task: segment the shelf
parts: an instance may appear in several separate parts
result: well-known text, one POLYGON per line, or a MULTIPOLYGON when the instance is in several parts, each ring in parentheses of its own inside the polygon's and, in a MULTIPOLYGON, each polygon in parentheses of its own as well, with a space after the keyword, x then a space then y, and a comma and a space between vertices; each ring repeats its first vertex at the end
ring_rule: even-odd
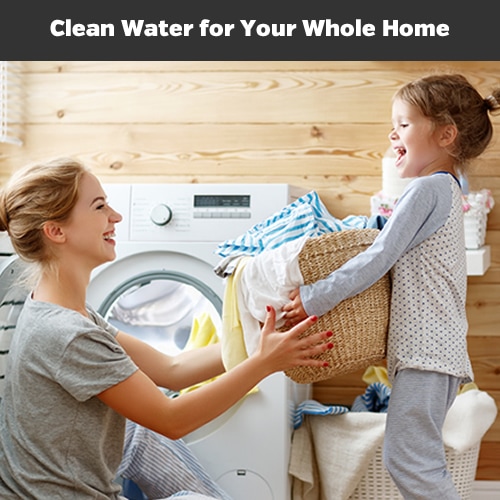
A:
POLYGON ((470 249, 466 250, 467 268, 467 275, 472 276, 477 276, 484 275, 490 265, 491 261, 490 250, 490 246, 486 245, 478 249, 470 249))

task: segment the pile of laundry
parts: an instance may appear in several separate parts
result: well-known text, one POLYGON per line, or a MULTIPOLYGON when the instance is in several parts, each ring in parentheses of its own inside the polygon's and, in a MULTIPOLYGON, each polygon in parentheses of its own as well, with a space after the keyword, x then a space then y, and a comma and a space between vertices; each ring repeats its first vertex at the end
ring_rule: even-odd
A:
POLYGON ((307 239, 332 232, 353 229, 382 228, 386 220, 383 216, 359 216, 351 215, 342 219, 337 218, 330 214, 316 192, 311 191, 251 228, 237 238, 221 242, 215 252, 223 258, 213 270, 217 275, 226 279, 223 303, 221 343, 223 360, 226 369, 232 368, 254 352, 258 346, 261 326, 265 319, 267 305, 273 306, 277 313, 276 325, 279 329, 283 324, 283 314, 280 309, 289 301, 288 296, 291 291, 304 283, 299 267, 298 256, 307 239))
MULTIPOLYGON (((386 415, 390 398, 391 388, 385 367, 375 367, 371 366, 364 372, 363 381, 368 384, 365 392, 356 397, 351 407, 336 405, 325 405, 313 400, 304 401, 297 407, 294 417, 294 429, 289 470, 293 480, 294 499, 309 500, 324 498, 344 499, 349 497, 367 470, 369 465, 377 450, 382 444, 384 436, 386 415)), ((487 392, 479 390, 476 384, 470 382, 462 387, 448 413, 443 428, 443 441, 445 446, 460 454, 478 444, 496 419, 497 409, 495 401, 487 392)))

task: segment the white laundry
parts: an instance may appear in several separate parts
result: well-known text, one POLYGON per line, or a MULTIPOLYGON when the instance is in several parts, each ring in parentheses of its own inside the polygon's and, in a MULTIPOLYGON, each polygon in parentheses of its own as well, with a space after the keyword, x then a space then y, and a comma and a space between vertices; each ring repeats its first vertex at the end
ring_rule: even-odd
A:
POLYGON ((258 255, 247 260, 237 287, 237 301, 246 350, 249 355, 255 351, 259 342, 261 326, 265 319, 267 305, 273 306, 276 311, 276 327, 280 328, 284 323, 281 309, 289 300, 288 295, 294 289, 303 284, 303 278, 299 267, 298 256, 308 236, 304 236, 272 250, 265 251, 258 255))

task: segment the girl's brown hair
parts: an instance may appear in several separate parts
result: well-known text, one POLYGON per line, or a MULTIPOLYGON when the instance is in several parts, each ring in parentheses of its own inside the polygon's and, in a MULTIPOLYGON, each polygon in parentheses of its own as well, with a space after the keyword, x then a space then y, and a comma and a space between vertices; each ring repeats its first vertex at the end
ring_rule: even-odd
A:
POLYGON ((500 110, 500 89, 495 89, 490 96, 483 98, 464 76, 459 74, 437 74, 420 78, 405 85, 396 92, 394 98, 402 100, 417 107, 423 114, 437 125, 446 125, 451 124, 456 126, 458 133, 450 154, 456 159, 459 169, 463 169, 468 161, 480 155, 486 148, 490 142, 493 134, 493 129, 489 113, 500 110))

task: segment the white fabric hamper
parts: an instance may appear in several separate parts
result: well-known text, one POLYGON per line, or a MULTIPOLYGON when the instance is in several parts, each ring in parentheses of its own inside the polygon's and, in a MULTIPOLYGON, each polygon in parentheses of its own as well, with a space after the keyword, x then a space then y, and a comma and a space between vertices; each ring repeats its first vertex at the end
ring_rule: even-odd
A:
MULTIPOLYGON (((402 500, 403 498, 399 492, 384 466, 382 460, 382 446, 377 448, 375 456, 370 463, 366 472, 361 479, 353 494, 348 498, 351 500, 402 500)), ((459 454, 451 448, 446 448, 446 453, 449 470, 453 478, 454 483, 462 500, 470 500, 477 467, 480 443, 459 454)))

